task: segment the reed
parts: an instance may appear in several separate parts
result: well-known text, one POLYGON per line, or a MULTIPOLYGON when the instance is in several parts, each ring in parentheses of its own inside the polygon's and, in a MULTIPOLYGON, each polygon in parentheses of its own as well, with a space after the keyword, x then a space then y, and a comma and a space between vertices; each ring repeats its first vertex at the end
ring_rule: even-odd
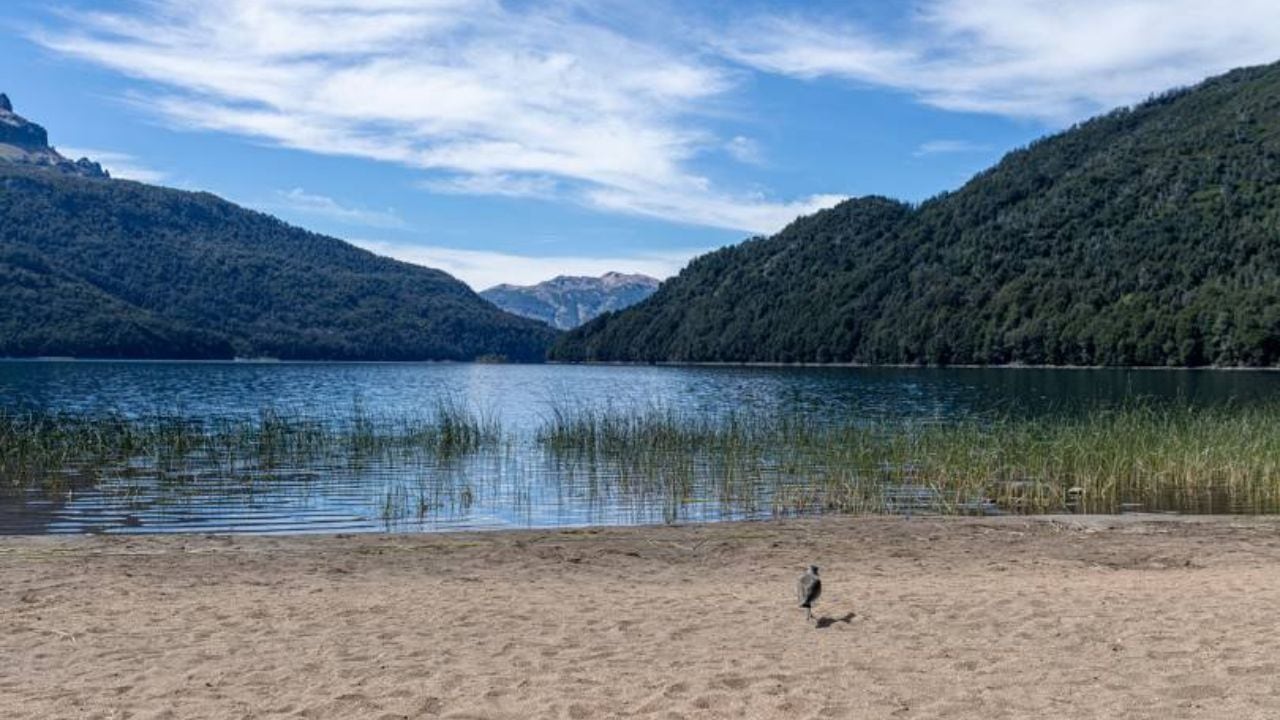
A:
POLYGON ((531 498, 532 487, 553 484, 562 498, 584 498, 593 506, 627 507, 673 520, 706 510, 707 517, 753 517, 822 512, 867 513, 1020 513, 1152 511, 1280 513, 1280 405, 1196 405, 1136 403, 1040 416, 1011 415, 926 422, 907 420, 840 421, 799 414, 754 413, 692 414, 661 407, 630 409, 557 407, 532 433, 508 433, 493 415, 477 412, 458 400, 445 400, 415 416, 374 416, 358 405, 317 417, 269 407, 250 417, 193 419, 176 412, 141 416, 0 412, 0 490, 60 492, 79 486, 110 484, 128 493, 129 478, 142 477, 176 490, 211 479, 269 482, 272 477, 321 476, 340 468, 346 477, 361 477, 366 464, 383 477, 422 478, 417 488, 389 490, 382 511, 387 520, 469 508, 479 498, 531 498))
POLYGON ((60 492, 74 486, 93 483, 133 473, 145 473, 167 483, 214 474, 224 478, 259 477, 276 470, 364 463, 374 459, 405 463, 411 458, 451 459, 497 446, 501 438, 497 422, 458 403, 443 402, 424 415, 381 418, 366 414, 358 404, 348 411, 316 416, 265 407, 256 417, 190 419, 176 414, 156 413, 140 417, 117 414, 26 413, 0 410, 0 489, 60 492))
POLYGON ((586 472, 642 494, 661 494, 679 503, 691 497, 740 508, 747 501, 768 502, 774 514, 823 511, 858 512, 1118 512, 1127 508, 1152 511, 1261 513, 1280 511, 1280 406, 1196 406, 1134 403, 1046 417, 1009 416, 926 423, 893 420, 873 423, 830 423, 804 417, 731 414, 713 418, 683 416, 661 408, 627 412, 557 409, 544 425, 537 439, 568 473, 586 472))

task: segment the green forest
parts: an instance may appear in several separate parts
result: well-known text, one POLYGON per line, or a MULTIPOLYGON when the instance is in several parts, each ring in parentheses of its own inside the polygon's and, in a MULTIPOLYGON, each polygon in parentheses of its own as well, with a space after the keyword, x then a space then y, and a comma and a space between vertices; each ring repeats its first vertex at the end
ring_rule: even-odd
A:
POLYGON ((699 257, 644 303, 598 319, 560 338, 550 356, 561 361, 735 361, 833 363, 1268 366, 1280 364, 1280 64, 1236 71, 1091 120, 1017 150, 958 189, 915 206, 877 197, 856 199, 796 221, 773 237, 755 239, 699 257))
POLYGON ((0 164, 0 356, 63 356, 113 358, 206 358, 267 357, 288 359, 407 360, 470 360, 482 357, 541 362, 556 332, 546 326, 502 312, 445 273, 380 257, 334 238, 311 233, 204 193, 190 193, 127 181, 80 177, 47 169, 0 164))

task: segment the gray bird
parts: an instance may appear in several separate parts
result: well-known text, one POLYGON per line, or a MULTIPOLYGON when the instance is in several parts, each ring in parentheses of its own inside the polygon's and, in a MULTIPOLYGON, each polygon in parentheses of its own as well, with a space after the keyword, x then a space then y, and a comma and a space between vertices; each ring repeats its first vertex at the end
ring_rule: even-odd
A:
POLYGON ((812 608, 819 598, 822 591, 822 585, 819 575, 819 568, 815 565, 810 565, 806 573, 800 577, 797 583, 797 594, 801 607, 806 609, 806 619, 810 621, 813 619, 812 608))

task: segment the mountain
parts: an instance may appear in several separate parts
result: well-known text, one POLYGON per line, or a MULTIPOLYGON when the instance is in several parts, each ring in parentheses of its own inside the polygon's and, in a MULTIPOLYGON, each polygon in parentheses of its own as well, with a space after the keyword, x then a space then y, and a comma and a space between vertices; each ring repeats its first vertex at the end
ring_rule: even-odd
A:
POLYGON ((598 278, 588 277, 562 276, 531 286, 499 285, 480 292, 481 296, 508 312, 541 321, 563 330, 572 329, 606 312, 624 309, 652 295, 658 289, 659 281, 646 275, 610 272, 598 278))
POLYGON ((6 94, 0 93, 0 162, 41 167, 73 175, 102 178, 109 177, 100 165, 85 158, 74 161, 68 160, 47 144, 47 131, 41 126, 31 122, 15 113, 10 100, 6 94))
POLYGON ((271 357, 288 359, 399 360, 468 360, 495 355, 518 361, 541 361, 555 333, 547 326, 502 312, 445 273, 380 257, 334 238, 312 233, 204 193, 187 192, 109 178, 90 162, 70 163, 48 147, 43 129, 14 115, 5 97, 0 110, 0 302, 0 356, 59 356, 141 358, 202 358, 271 357))
POLYGON ((1280 68, 1279 64, 1239 70, 1091 120, 1011 153, 959 189, 914 206, 878 197, 860 198, 797 220, 781 232, 701 256, 647 300, 621 313, 607 314, 559 339, 550 356, 556 360, 838 362, 873 363, 1275 366, 1280 360, 1280 68))

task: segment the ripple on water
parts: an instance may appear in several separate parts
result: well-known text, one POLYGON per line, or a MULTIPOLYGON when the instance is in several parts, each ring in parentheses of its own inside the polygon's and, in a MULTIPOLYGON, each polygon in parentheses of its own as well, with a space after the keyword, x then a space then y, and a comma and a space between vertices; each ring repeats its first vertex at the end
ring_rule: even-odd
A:
MULTIPOLYGON (((675 479, 657 471, 629 474, 609 465, 587 468, 553 462, 530 440, 555 407, 572 406, 617 409, 664 407, 692 414, 797 412, 838 422, 884 419, 931 421, 999 412, 1062 412, 1084 404, 1137 396, 1179 398, 1197 402, 1273 398, 1280 394, 1280 373, 1105 370, 833 369, 528 366, 393 364, 38 362, 0 362, 0 407, 142 416, 160 409, 195 418, 256 417, 265 405, 316 415, 358 406, 376 418, 416 413, 447 397, 493 414, 517 440, 514 445, 455 464, 403 459, 357 467, 338 462, 256 472, 241 468, 232 476, 216 468, 191 466, 178 476, 156 473, 141 461, 91 483, 68 482, 68 492, 50 497, 34 492, 0 497, 0 533, 331 532, 417 531, 651 523, 753 518, 823 508, 798 470, 788 475, 764 464, 752 470, 760 477, 725 489, 714 466, 675 479)), ((927 512, 933 499, 910 486, 893 497, 905 512, 927 512)))

